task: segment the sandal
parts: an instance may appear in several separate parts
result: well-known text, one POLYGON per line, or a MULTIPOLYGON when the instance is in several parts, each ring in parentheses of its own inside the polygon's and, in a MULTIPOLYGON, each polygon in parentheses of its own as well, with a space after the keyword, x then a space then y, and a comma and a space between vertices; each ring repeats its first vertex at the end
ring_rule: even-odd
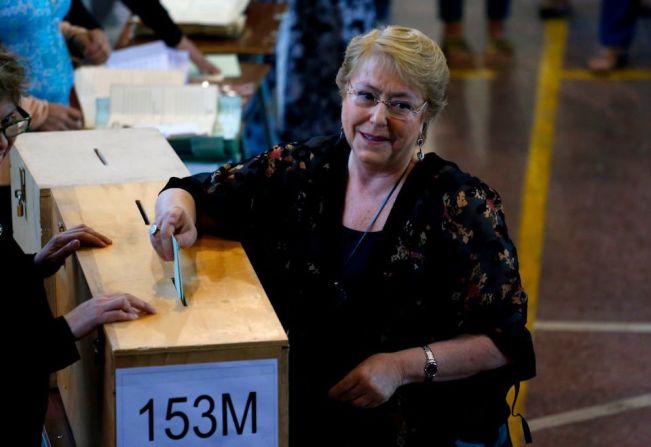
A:
POLYGON ((510 63, 513 59, 514 49, 512 44, 506 38, 491 38, 485 50, 484 57, 484 62, 487 67, 496 68, 502 68, 510 63))
POLYGON ((475 59, 475 55, 465 39, 462 37, 447 37, 443 39, 441 48, 447 60, 448 65, 450 68, 461 69, 474 69, 477 65, 475 59))
POLYGON ((604 48, 596 55, 588 60, 588 68, 593 72, 599 74, 604 74, 623 67, 628 64, 628 56, 624 50, 613 48, 604 48))

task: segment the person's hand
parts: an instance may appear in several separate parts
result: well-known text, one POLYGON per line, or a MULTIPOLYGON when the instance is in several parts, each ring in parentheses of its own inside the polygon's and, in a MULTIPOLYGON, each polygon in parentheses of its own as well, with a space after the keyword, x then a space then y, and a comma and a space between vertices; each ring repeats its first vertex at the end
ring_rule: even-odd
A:
POLYGON ((75 34, 72 38, 72 42, 80 51, 83 55, 86 62, 94 65, 98 65, 106 62, 110 54, 111 50, 108 38, 105 32, 99 28, 98 28, 75 34))
POLYGON ((82 116, 79 110, 59 104, 49 102, 47 118, 39 130, 46 131, 73 130, 77 130, 82 128, 82 116))
POLYGON ((220 69, 209 61, 203 54, 199 52, 192 57, 191 53, 191 58, 192 62, 196 65, 198 69, 202 74, 213 75, 217 75, 221 73, 220 69))
POLYGON ((399 363, 393 354, 381 353, 371 356, 362 362, 329 390, 330 397, 343 402, 347 402, 357 407, 366 408, 376 407, 389 400, 397 388, 403 384, 403 374, 399 363))
POLYGON ((183 36, 176 48, 180 50, 185 50, 189 52, 189 58, 197 67, 201 73, 212 75, 220 74, 220 69, 206 59, 204 55, 196 46, 192 41, 185 36, 183 36))
POLYGON ((76 339, 80 339, 89 334, 93 329, 102 324, 123 321, 130 321, 136 319, 142 313, 147 313, 152 314, 156 312, 155 308, 150 304, 130 294, 117 293, 95 297, 82 303, 64 316, 72 332, 76 339))
POLYGON ((173 252, 171 236, 175 235, 178 242, 181 247, 189 247, 193 245, 197 238, 197 230, 194 221, 182 207, 174 206, 168 209, 161 214, 156 216, 156 221, 155 223, 157 230, 154 235, 150 230, 150 240, 153 247, 160 257, 167 261, 173 260, 173 252))
POLYGON ((104 247, 112 243, 109 238, 84 225, 79 225, 56 235, 35 255, 34 262, 38 270, 46 277, 55 273, 60 267, 68 256, 77 250, 82 246, 104 247))

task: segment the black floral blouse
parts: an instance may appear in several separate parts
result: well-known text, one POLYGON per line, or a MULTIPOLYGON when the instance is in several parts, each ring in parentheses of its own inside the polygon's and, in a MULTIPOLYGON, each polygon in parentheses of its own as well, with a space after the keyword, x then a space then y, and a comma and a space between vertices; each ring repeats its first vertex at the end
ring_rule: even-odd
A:
POLYGON ((509 413, 505 395, 512 384, 536 375, 532 339, 526 328, 527 297, 520 283, 516 252, 507 232, 500 198, 493 189, 434 154, 428 154, 408 175, 382 231, 375 241, 369 261, 355 279, 342 276, 342 216, 350 149, 345 139, 338 136, 314 138, 306 142, 278 146, 243 163, 221 167, 215 173, 171 180, 165 188, 176 187, 189 191, 197 203, 199 230, 241 240, 290 339, 290 437, 293 446, 318 445, 452 445, 459 439, 481 442, 492 440, 509 413), (487 334, 511 361, 509 366, 457 381, 400 386, 390 401, 375 409, 356 409, 328 400, 326 391, 364 359, 378 352, 392 352, 463 334, 487 334))

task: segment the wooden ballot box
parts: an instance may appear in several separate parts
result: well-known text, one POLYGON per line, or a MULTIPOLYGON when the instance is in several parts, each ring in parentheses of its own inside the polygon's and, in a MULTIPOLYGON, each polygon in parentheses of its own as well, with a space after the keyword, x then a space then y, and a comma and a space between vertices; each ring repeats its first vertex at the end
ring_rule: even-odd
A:
POLYGON ((287 446, 288 404, 287 369, 288 339, 240 243, 204 236, 191 248, 181 250, 181 267, 187 307, 178 297, 172 278, 174 265, 159 258, 150 245, 148 229, 135 202, 140 200, 145 214, 153 221, 155 200, 164 182, 147 182, 127 184, 56 188, 52 190, 56 216, 66 228, 82 222, 110 237, 114 244, 102 249, 82 249, 69 259, 59 273, 57 297, 62 300, 58 305, 64 312, 91 296, 126 291, 153 304, 157 309, 156 315, 144 315, 133 321, 105 325, 96 338, 90 337, 79 343, 82 359, 59 373, 57 380, 64 405, 77 445, 129 446, 168 445, 199 446, 287 446))
POLYGON ((54 187, 93 184, 163 180, 173 176, 186 176, 190 173, 162 135, 156 129, 106 129, 79 131, 26 133, 18 137, 10 156, 11 165, 10 169, 12 197, 12 218, 14 237, 25 253, 36 253, 52 236, 50 189, 54 187))

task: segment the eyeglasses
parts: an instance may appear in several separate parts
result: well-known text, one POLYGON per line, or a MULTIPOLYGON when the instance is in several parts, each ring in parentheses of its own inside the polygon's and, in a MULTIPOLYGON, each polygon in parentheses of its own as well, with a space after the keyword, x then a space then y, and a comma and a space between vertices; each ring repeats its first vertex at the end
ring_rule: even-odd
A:
POLYGON ((427 101, 426 101, 418 107, 405 100, 393 99, 389 99, 383 100, 375 94, 371 92, 363 90, 358 90, 350 86, 347 90, 347 94, 351 96, 355 105, 362 108, 374 108, 377 104, 382 103, 386 106, 390 116, 396 119, 403 120, 408 120, 413 118, 419 114, 427 105, 427 101))
POLYGON ((14 114, 7 117, 2 123, 0 130, 4 136, 8 139, 12 139, 28 130, 31 120, 31 116, 23 109, 19 106, 17 106, 16 111, 22 117, 12 121, 5 125, 5 121, 8 121, 14 114))

